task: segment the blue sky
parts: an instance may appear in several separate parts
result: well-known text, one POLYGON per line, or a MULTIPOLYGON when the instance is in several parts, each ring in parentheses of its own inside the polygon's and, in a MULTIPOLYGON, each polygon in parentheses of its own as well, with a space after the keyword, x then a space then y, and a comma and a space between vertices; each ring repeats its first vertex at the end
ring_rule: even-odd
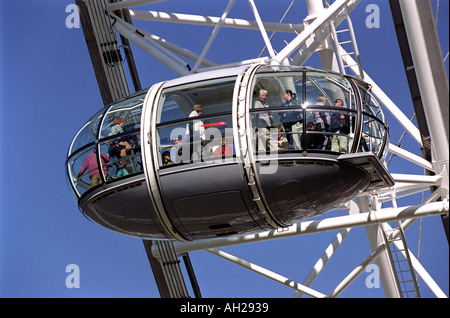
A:
MULTIPOLYGON (((117 234, 88 221, 79 211, 66 185, 64 165, 68 147, 75 133, 103 105, 101 100, 82 30, 66 28, 66 7, 75 1, 20 0, 0 2, 1 106, 0 110, 2 150, 0 157, 1 175, 0 186, 0 297, 160 297, 141 240, 117 234), (67 288, 65 282, 68 275, 65 267, 74 263, 80 268, 80 288, 67 288)), ((405 113, 409 118, 414 114, 387 0, 372 0, 360 4, 352 15, 364 69, 405 113), (367 4, 377 4, 380 9, 380 29, 370 29, 365 26, 367 4)), ((297 281, 301 282, 336 234, 332 232, 224 248, 229 252, 297 281)), ((193 265, 204 297, 291 297, 294 291, 204 251, 190 253, 193 265)), ((311 287, 327 294, 371 252, 364 228, 352 230, 341 248, 311 287)), ((424 266, 448 295, 448 246, 439 217, 430 217, 423 220, 421 258, 424 266)), ((213 50, 205 57, 221 63, 256 57, 264 46, 258 31, 247 31, 243 37, 236 37, 232 30, 225 29, 220 32, 213 50)), ((213 28, 189 26, 181 30, 179 25, 168 25, 161 30, 161 24, 145 22, 146 29, 199 53, 213 28), (197 34, 193 38, 185 34, 197 34)), ((152 10, 220 16, 228 1, 181 1, 172 0, 152 5, 152 10)), ((138 49, 134 49, 143 88, 157 82, 178 76, 138 49)), ((262 18, 278 22, 291 0, 256 0, 262 18)), ((367 289, 364 273, 340 297, 383 297, 382 288, 367 289)), ((438 27, 444 56, 448 51, 448 1, 440 1, 438 27)), ((304 1, 298 0, 286 21, 299 23, 307 14, 304 1)), ((251 14, 247 1, 237 0, 230 17, 245 17, 251 14)), ((393 158, 391 172, 422 173, 414 167, 404 167, 404 161, 393 158)), ((418 221, 406 232, 413 251, 417 251, 418 221)), ((395 143, 403 131, 391 118, 391 141, 395 143)), ((282 41, 291 37, 278 33, 274 40, 274 49, 282 47, 282 41)), ((404 147, 419 152, 417 145, 407 136, 403 143, 404 147)), ((319 66, 317 58, 312 58, 306 65, 319 66)), ((433 297, 425 285, 422 296, 433 297)), ((339 215, 339 212, 330 212, 327 216, 339 215)))

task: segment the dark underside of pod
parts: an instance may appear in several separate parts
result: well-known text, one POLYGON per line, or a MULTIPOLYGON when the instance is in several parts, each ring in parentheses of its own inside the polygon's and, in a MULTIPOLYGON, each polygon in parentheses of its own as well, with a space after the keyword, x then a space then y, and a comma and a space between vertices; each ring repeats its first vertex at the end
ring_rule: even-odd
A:
MULTIPOLYGON (((143 175, 131 178, 95 189, 86 194, 80 201, 80 208, 89 219, 111 230, 137 237, 157 239, 171 239, 170 232, 176 232, 187 240, 211 238, 257 232, 273 228, 264 220, 251 195, 249 188, 243 180, 241 165, 237 161, 224 165, 211 165, 183 170, 182 166, 160 173, 159 180, 163 205, 166 212, 165 216, 170 222, 170 231, 165 230, 150 199, 148 189, 143 175)), ((296 159, 284 159, 280 158, 271 173, 262 173, 265 164, 257 164, 262 193, 273 218, 279 223, 289 225, 325 212, 351 199, 371 185, 375 179, 366 168, 338 160, 296 159)))

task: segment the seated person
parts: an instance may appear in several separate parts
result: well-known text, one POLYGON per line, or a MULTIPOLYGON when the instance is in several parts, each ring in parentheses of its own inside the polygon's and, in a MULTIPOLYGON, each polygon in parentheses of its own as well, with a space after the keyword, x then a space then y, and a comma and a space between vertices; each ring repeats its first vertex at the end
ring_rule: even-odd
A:
POLYGON ((316 132, 314 123, 313 122, 309 122, 307 123, 306 132, 307 130, 306 137, 307 149, 321 149, 323 144, 323 135, 315 133, 316 132))
POLYGON ((125 160, 120 160, 119 165, 119 167, 117 171, 117 178, 129 175, 129 173, 127 169, 126 168, 127 164, 125 160))
POLYGON ((171 159, 170 152, 168 151, 164 151, 162 154, 163 167, 164 166, 166 166, 174 164, 174 163, 171 159))
POLYGON ((279 152, 280 151, 284 151, 289 150, 289 146, 287 138, 286 139, 285 134, 282 125, 281 125, 277 128, 278 130, 278 132, 277 139, 273 141, 277 144, 279 152))
POLYGON ((224 138, 222 138, 221 145, 214 150, 214 156, 225 156, 232 155, 232 148, 230 145, 226 145, 226 139, 224 138))

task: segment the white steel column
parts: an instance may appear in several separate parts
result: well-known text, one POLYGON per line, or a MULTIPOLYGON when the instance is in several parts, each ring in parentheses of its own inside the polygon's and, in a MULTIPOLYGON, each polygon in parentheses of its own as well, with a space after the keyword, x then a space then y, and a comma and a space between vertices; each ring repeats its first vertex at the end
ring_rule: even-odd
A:
MULTIPOLYGON (((396 284, 396 273, 393 271, 391 262, 389 256, 388 251, 382 249, 379 256, 376 258, 375 262, 379 269, 380 276, 380 280, 382 284, 385 295, 388 298, 401 298, 401 293, 396 284)), ((384 237, 382 234, 382 227, 378 224, 373 224, 365 227, 370 244, 373 252, 377 251, 379 247, 385 245, 384 237)), ((376 198, 369 196, 358 198, 358 203, 362 212, 371 211, 377 211, 379 202, 376 198)))
POLYGON ((441 188, 441 195, 448 198, 449 190, 449 182, 448 178, 449 170, 449 141, 448 132, 448 116, 449 103, 448 84, 445 74, 443 61, 436 60, 442 57, 439 43, 436 39, 437 43, 427 42, 426 37, 434 38, 429 33, 435 30, 434 22, 428 2, 413 0, 399 0, 400 5, 407 35, 414 66, 420 91, 431 140, 432 162, 435 168, 437 174, 443 172, 444 179, 441 188), (436 69, 444 74, 434 74, 436 69), (442 65, 442 70, 438 68, 442 65), (440 80, 445 77, 445 81, 440 80), (427 34, 424 32, 428 30, 427 34))
MULTIPOLYGON (((330 37, 322 43, 322 45, 318 49, 319 54, 321 62, 323 68, 331 70, 339 73, 339 67, 337 59, 333 47, 329 45, 330 37)), ((312 0, 306 0, 306 3, 308 10, 309 17, 314 18, 319 16, 325 9, 322 1, 312 0)))
POLYGON ((275 55, 275 54, 270 41, 268 37, 262 21, 260 17, 259 13, 253 0, 248 0, 256 20, 262 36, 270 56, 272 59, 275 55))
MULTIPOLYGON (((447 297, 440 287, 439 287, 433 279, 413 254, 412 252, 408 250, 409 255, 411 259, 412 266, 413 268, 433 293, 436 297, 441 298, 448 298, 447 297)), ((403 243, 400 241, 395 241, 391 243, 396 245, 402 255, 406 258, 406 253, 404 249, 403 243)), ((407 220, 401 224, 403 232, 414 220, 407 220)), ((398 229, 391 234, 394 239, 400 235, 400 231, 398 229)), ((385 223, 384 225, 388 230, 392 230, 389 224, 385 223)))

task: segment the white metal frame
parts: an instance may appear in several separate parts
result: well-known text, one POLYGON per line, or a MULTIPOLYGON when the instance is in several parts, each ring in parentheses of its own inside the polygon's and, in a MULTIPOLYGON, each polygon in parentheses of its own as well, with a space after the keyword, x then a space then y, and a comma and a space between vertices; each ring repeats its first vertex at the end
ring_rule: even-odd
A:
MULTIPOLYGON (((431 85, 429 69, 427 65, 427 57, 423 49, 423 31, 417 23, 417 8, 415 1, 399 0, 405 15, 405 25, 412 41, 411 49, 418 72, 419 83, 427 93, 425 97, 424 104, 432 140, 433 160, 430 162, 405 149, 389 144, 388 151, 417 165, 435 174, 431 176, 402 174, 393 175, 395 186, 361 194, 358 198, 358 204, 351 200, 343 209, 350 211, 348 216, 328 218, 318 221, 308 221, 295 224, 282 231, 270 231, 244 236, 194 242, 175 242, 174 247, 177 253, 205 250, 285 285, 295 290, 294 298, 304 294, 314 297, 336 297, 371 263, 376 260, 383 272, 383 286, 387 297, 399 297, 399 290, 391 282, 393 278, 383 255, 388 247, 380 238, 381 227, 389 226, 386 222, 404 220, 401 226, 405 229, 418 218, 435 215, 448 214, 448 151, 448 134, 443 134, 442 114, 437 106, 436 96, 431 85), (301 284, 243 259, 222 251, 220 247, 326 231, 340 230, 309 274, 301 284), (310 286, 352 228, 359 226, 365 226, 373 249, 367 257, 328 294, 314 290, 310 286), (438 188, 423 203, 413 206, 397 207, 396 199, 405 196, 429 190, 431 186, 438 188), (394 208, 380 208, 380 202, 392 201, 394 208), (445 199, 441 201, 435 201, 440 197, 445 199)), ((254 0, 248 1, 255 20, 233 19, 228 17, 235 0, 231 0, 220 17, 136 10, 130 8, 161 1, 162 0, 125 0, 107 4, 114 30, 125 37, 181 76, 207 70, 254 63, 265 63, 275 65, 302 65, 314 52, 318 51, 324 67, 338 71, 334 49, 328 43, 331 34, 330 25, 337 27, 361 0, 336 0, 327 8, 318 0, 306 0, 309 13, 302 24, 294 24, 262 21, 254 0), (269 56, 225 65, 220 65, 205 58, 218 32, 222 27, 259 30, 266 46, 269 56), (118 18, 112 11, 119 9, 128 9, 132 19, 189 24, 215 26, 201 53, 194 53, 145 30, 141 29, 118 18), (279 52, 275 52, 266 31, 296 33, 296 37, 279 52), (194 67, 189 69, 186 59, 194 62, 194 67)), ((419 130, 365 72, 361 77, 372 86, 372 91, 392 115, 405 129, 418 144, 422 145, 419 130)), ((437 297, 447 297, 413 255, 411 254, 413 268, 437 297)), ((358 75, 360 65, 349 56, 342 47, 338 47, 347 65, 353 65, 354 71, 358 75)), ((143 134, 142 140, 146 140, 147 136, 143 134)), ((156 248, 154 254, 159 255, 156 248)))

